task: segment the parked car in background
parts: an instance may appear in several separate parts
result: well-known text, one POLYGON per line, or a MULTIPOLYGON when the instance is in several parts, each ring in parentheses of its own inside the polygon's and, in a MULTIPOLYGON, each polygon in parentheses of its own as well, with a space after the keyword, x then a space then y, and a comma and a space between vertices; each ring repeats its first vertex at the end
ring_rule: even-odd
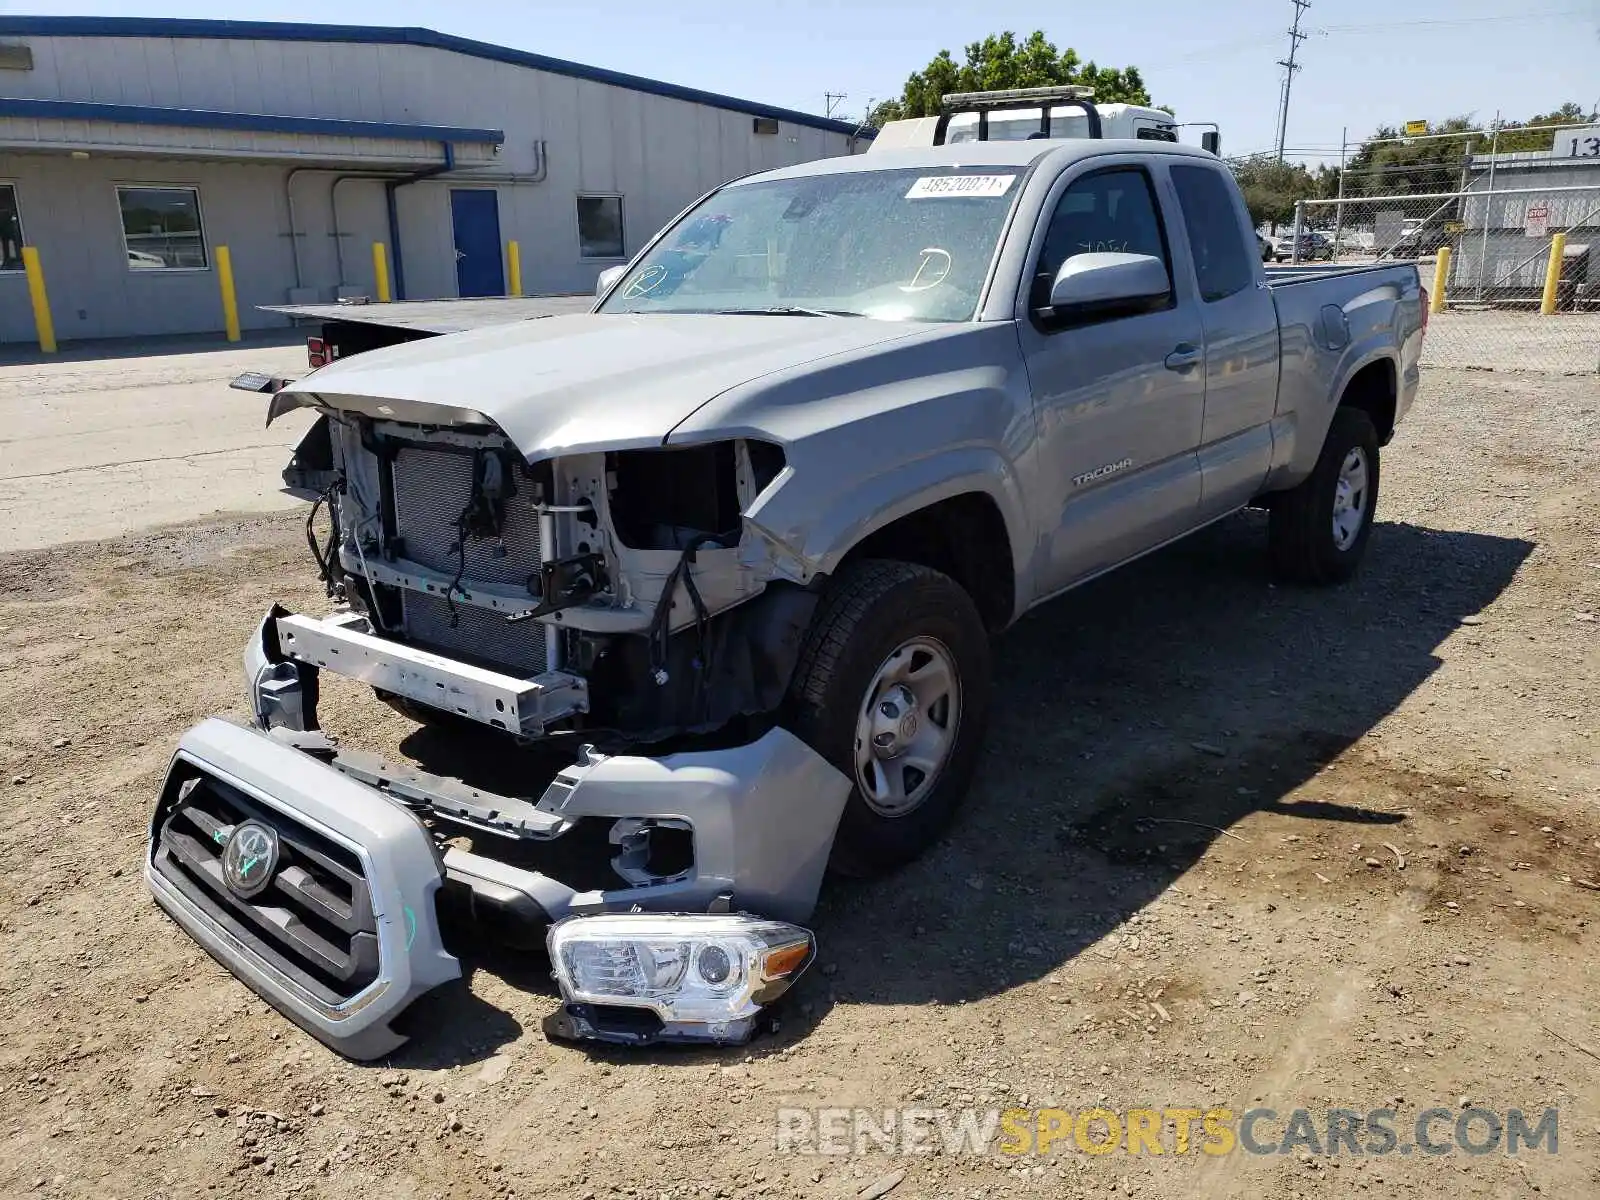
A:
POLYGON ((1272 262, 1275 256, 1276 246, 1272 238, 1257 231, 1256 236, 1261 262, 1272 262))
POLYGON ((1417 258, 1436 254, 1442 247, 1450 244, 1452 239, 1442 222, 1407 221, 1404 230, 1382 256, 1395 259, 1417 258))
POLYGON ((1332 260, 1334 256, 1334 245, 1328 237, 1319 231, 1307 230, 1297 234, 1292 234, 1279 240, 1273 256, 1280 262, 1290 260, 1305 261, 1332 260))

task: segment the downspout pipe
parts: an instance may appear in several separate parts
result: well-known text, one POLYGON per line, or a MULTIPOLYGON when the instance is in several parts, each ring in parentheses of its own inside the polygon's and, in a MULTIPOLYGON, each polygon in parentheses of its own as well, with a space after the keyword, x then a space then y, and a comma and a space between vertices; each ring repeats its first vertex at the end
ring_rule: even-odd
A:
POLYGON ((453 147, 449 142, 441 143, 443 151, 443 162, 396 179, 385 181, 386 206, 390 240, 395 298, 400 301, 406 299, 406 290, 397 203, 397 191, 401 187, 418 182, 452 171, 455 166, 453 147))
POLYGON ((385 180, 393 177, 393 172, 365 170, 344 172, 336 175, 329 188, 329 205, 332 217, 332 236, 334 241, 339 285, 343 286, 346 281, 346 266, 343 251, 343 237, 348 236, 342 228, 338 203, 338 189, 341 184, 354 180, 385 180))

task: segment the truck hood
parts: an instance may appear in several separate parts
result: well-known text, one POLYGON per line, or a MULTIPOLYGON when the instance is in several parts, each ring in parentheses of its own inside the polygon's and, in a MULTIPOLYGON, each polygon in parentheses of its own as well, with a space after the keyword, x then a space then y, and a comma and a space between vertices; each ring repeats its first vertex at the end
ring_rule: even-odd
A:
POLYGON ((424 339, 336 361, 287 386, 273 398, 268 420, 297 407, 318 405, 388 419, 441 425, 494 423, 529 460, 585 451, 627 449, 661 444, 673 428, 722 392, 770 373, 911 336, 929 326, 867 319, 794 316, 644 315, 585 314, 546 318, 424 339))

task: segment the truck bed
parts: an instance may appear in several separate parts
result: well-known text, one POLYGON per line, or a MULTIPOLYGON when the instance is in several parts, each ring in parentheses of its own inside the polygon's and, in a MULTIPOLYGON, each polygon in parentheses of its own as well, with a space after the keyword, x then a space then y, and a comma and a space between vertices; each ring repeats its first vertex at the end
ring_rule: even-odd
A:
POLYGON ((447 334, 549 316, 588 312, 594 305, 593 295, 570 295, 379 302, 260 306, 264 310, 297 319, 321 322, 351 322, 413 331, 419 334, 447 334))

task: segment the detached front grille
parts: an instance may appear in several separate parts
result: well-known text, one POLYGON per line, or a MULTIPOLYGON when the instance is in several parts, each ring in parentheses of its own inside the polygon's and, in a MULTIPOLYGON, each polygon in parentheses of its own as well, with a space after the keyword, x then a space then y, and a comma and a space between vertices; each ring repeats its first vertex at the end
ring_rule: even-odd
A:
POLYGON ((195 771, 186 778, 169 780, 174 800, 160 827, 153 864, 156 870, 210 917, 277 970, 324 1003, 337 1005, 356 995, 377 978, 379 967, 378 939, 369 888, 358 857, 344 847, 278 811, 265 807, 218 778, 195 771), (277 834, 278 860, 261 891, 243 897, 229 885, 223 865, 227 844, 236 827, 248 821, 260 822, 277 834))
MULTIPOLYGON (((538 516, 531 507, 536 483, 522 463, 514 465, 512 475, 517 491, 507 502, 500 539, 467 538, 458 554, 458 522, 472 495, 474 456, 471 451, 406 446, 392 460, 395 531, 403 541, 403 558, 453 578, 459 570, 464 586, 476 584, 522 587, 538 575, 543 557, 538 516)), ((407 641, 530 676, 547 670, 545 625, 535 620, 508 625, 502 613, 456 602, 453 617, 450 603, 439 595, 407 590, 403 595, 403 626, 407 641)))

